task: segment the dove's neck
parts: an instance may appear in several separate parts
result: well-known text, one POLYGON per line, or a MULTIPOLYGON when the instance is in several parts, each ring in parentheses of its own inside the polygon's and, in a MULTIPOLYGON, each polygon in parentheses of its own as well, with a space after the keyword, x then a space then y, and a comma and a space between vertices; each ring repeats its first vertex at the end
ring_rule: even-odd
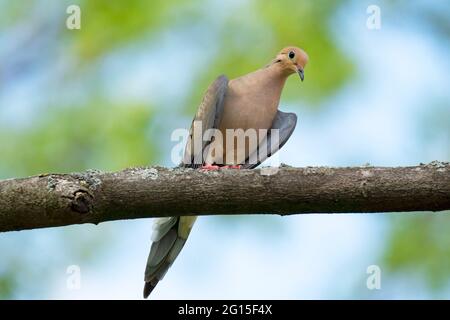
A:
POLYGON ((283 88, 288 75, 277 65, 271 65, 253 72, 238 78, 234 79, 229 82, 229 91, 228 96, 232 95, 238 97, 246 97, 250 99, 252 103, 259 106, 259 108, 265 110, 269 113, 276 113, 283 88))
POLYGON ((281 92, 285 84, 286 80, 289 75, 286 71, 282 69, 279 65, 279 64, 274 63, 276 64, 272 64, 265 68, 260 70, 263 74, 262 78, 266 80, 265 81, 266 86, 273 88, 270 91, 274 90, 277 91, 278 95, 281 95, 281 92))
POLYGON ((248 75, 248 80, 246 88, 242 85, 241 89, 245 90, 245 95, 252 96, 252 101, 258 105, 258 110, 264 114, 272 121, 278 109, 282 91, 286 82, 287 76, 278 66, 272 65, 258 70, 253 73, 248 75))

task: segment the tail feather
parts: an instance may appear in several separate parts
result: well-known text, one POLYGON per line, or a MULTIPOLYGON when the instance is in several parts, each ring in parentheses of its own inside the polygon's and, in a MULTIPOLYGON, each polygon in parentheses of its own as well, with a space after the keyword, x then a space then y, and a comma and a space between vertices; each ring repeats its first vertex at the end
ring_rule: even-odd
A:
POLYGON ((158 282, 157 280, 155 283, 149 282, 145 282, 143 293, 143 295, 144 299, 148 298, 148 297, 155 287, 158 282))
POLYGON ((154 289, 159 281, 162 280, 168 270, 182 249, 189 234, 196 217, 172 217, 170 218, 161 218, 155 222, 154 229, 153 241, 147 261, 145 272, 145 284, 143 294, 146 299, 154 289))
POLYGON ((177 231, 172 229, 158 241, 152 243, 148 258, 145 272, 146 276, 151 276, 160 266, 167 258, 168 255, 178 238, 177 231))

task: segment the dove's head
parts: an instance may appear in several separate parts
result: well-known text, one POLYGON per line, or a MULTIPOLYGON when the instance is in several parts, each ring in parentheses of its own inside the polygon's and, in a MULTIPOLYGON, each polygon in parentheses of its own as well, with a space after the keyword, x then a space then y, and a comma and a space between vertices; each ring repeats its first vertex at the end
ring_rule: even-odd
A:
POLYGON ((305 51, 297 47, 287 47, 281 50, 275 58, 274 63, 278 65, 282 68, 283 72, 289 75, 293 73, 298 73, 302 81, 304 80, 304 69, 308 61, 308 56, 305 51))

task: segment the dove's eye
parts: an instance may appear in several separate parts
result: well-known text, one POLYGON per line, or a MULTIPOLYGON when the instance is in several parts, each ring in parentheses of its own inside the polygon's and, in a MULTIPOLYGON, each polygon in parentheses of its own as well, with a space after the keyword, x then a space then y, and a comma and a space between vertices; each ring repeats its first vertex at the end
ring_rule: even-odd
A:
POLYGON ((295 57, 295 53, 292 51, 290 51, 288 55, 290 59, 293 59, 295 57))

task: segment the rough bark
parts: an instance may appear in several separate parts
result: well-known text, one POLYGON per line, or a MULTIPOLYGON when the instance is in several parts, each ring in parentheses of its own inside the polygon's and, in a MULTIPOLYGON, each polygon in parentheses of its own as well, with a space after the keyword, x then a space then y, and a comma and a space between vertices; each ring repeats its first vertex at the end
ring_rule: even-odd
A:
POLYGON ((25 178, 0 180, 0 231, 7 231, 60 226, 84 223, 96 223, 113 220, 182 215, 263 214, 336 213, 437 211, 450 209, 450 163, 434 162, 429 164, 410 167, 354 167, 340 168, 318 167, 295 168, 286 166, 253 170, 225 170, 206 172, 191 169, 152 167, 127 169, 113 174, 90 170, 83 173, 61 174, 48 174, 25 178))

